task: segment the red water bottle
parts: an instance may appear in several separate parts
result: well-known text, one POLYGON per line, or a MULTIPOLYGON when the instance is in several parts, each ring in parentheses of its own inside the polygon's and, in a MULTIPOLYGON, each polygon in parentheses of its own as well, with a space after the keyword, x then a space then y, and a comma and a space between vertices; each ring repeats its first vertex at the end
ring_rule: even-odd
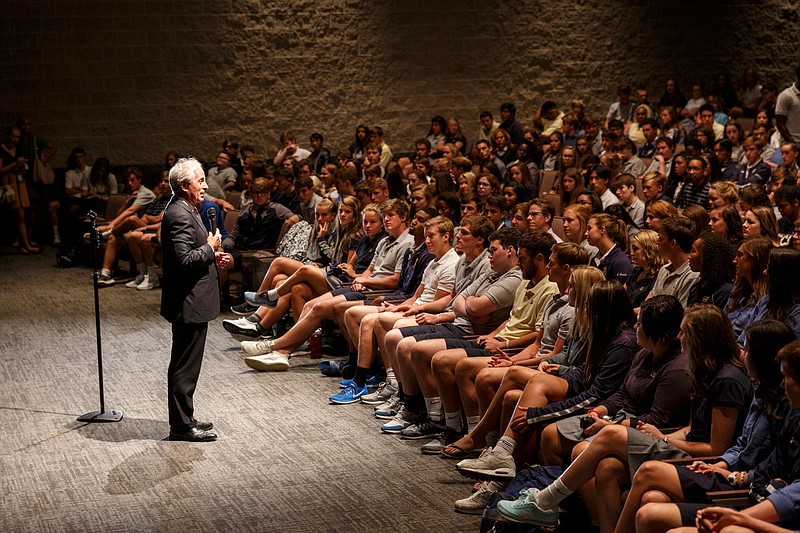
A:
POLYGON ((318 327, 310 337, 309 341, 310 351, 310 358, 322 358, 322 331, 318 327))

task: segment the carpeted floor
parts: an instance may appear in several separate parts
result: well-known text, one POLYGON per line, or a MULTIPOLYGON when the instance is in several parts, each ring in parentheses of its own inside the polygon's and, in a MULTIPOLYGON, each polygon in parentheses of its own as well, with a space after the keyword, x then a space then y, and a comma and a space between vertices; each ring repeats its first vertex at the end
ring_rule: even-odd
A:
POLYGON ((13 256, 7 248, 0 251, 0 280, 4 289, 0 309, 0 416, 2 420, 0 467, 3 500, 0 531, 348 531, 476 531, 480 519, 453 512, 453 501, 469 494, 470 484, 456 473, 453 461, 419 454, 420 443, 382 434, 366 405, 331 406, 326 397, 337 389, 336 380, 322 377, 311 359, 293 359, 289 373, 257 374, 246 367, 237 343, 220 326, 225 314, 211 324, 203 370, 195 399, 198 419, 214 421, 219 441, 201 444, 166 441, 166 374, 170 341, 168 324, 158 315, 160 290, 138 291, 118 285, 100 290, 106 406, 124 411, 124 420, 114 424, 82 424, 75 417, 98 408, 97 355, 90 269, 56 269, 53 248, 35 257, 13 256))

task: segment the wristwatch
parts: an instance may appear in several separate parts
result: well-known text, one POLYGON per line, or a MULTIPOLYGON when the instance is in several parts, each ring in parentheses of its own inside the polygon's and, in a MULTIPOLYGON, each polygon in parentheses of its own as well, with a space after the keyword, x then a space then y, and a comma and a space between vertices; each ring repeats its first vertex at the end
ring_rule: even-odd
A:
POLYGON ((662 442, 669 443, 669 438, 670 437, 666 436, 662 439, 664 441, 662 442))

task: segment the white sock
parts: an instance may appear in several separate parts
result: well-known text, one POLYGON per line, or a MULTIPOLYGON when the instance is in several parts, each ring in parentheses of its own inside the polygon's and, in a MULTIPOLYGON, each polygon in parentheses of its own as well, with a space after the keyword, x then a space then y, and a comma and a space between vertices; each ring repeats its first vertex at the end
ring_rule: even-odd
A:
POLYGON ((496 481, 485 482, 485 487, 491 491, 500 492, 504 491, 508 484, 496 481))
POLYGON ((559 476, 554 482, 544 489, 539 492, 536 497, 539 508, 543 510, 551 509, 558 506, 560 502, 565 499, 574 492, 565 485, 562 480, 562 476, 559 476))
POLYGON ((482 418, 478 415, 474 416, 468 416, 466 417, 468 432, 472 432, 476 426, 477 426, 481 419, 482 418))
POLYGON ((512 455, 516 447, 516 443, 514 439, 510 437, 504 436, 498 440, 497 444, 493 448, 495 452, 498 452, 502 455, 512 455))
POLYGON ((425 397, 424 399, 427 412, 429 418, 433 421, 439 422, 443 420, 444 416, 442 405, 440 397, 425 397))
POLYGON ((147 272, 147 267, 146 263, 137 263, 137 271, 139 275, 145 275, 147 272))
POLYGON ((447 427, 455 430, 456 432, 461 433, 463 429, 461 411, 457 411, 455 412, 445 412, 445 422, 447 427))
POLYGON ((393 369, 392 368, 388 368, 387 370, 386 368, 386 383, 394 387, 394 388, 398 388, 398 382, 393 369))
POLYGON ((498 437, 499 433, 497 430, 488 431, 485 439, 487 446, 492 447, 498 442, 498 437))
POLYGON ((58 225, 53 225, 53 228, 54 238, 60 240, 60 235, 58 225))
POLYGON ((267 291, 267 297, 271 300, 276 300, 280 299, 278 294, 277 289, 271 289, 267 291))
POLYGON ((106 276, 110 277, 111 276, 111 272, 110 269, 102 268, 101 271, 100 275, 102 276, 106 276))

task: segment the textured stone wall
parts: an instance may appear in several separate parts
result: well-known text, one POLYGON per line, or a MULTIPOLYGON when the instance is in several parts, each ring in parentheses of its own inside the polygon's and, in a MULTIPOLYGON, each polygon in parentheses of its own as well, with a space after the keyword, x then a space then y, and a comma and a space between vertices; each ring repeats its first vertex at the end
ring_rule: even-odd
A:
POLYGON ((501 101, 516 102, 521 120, 529 122, 534 106, 546 98, 564 105, 573 97, 583 97, 595 113, 604 114, 620 83, 645 84, 657 100, 667 77, 676 77, 686 91, 694 80, 709 84, 715 71, 729 68, 736 79, 747 66, 758 65, 764 77, 783 87, 792 81, 800 29, 797 2, 772 0, 744 2, 615 1, 611 0, 537 1, 299 0, 285 2, 246 0, 81 0, 68 1, 6 0, 0 22, 0 124, 6 125, 19 115, 31 116, 39 134, 62 147, 56 163, 62 165, 70 146, 82 145, 92 158, 104 154, 115 164, 160 162, 169 149, 211 160, 226 134, 256 145, 259 150, 273 155, 280 130, 291 128, 304 140, 313 131, 320 131, 334 150, 348 146, 357 123, 380 124, 395 151, 408 150, 414 138, 426 133, 431 115, 458 116, 469 140, 474 140, 480 110, 489 109, 498 115, 501 101))

